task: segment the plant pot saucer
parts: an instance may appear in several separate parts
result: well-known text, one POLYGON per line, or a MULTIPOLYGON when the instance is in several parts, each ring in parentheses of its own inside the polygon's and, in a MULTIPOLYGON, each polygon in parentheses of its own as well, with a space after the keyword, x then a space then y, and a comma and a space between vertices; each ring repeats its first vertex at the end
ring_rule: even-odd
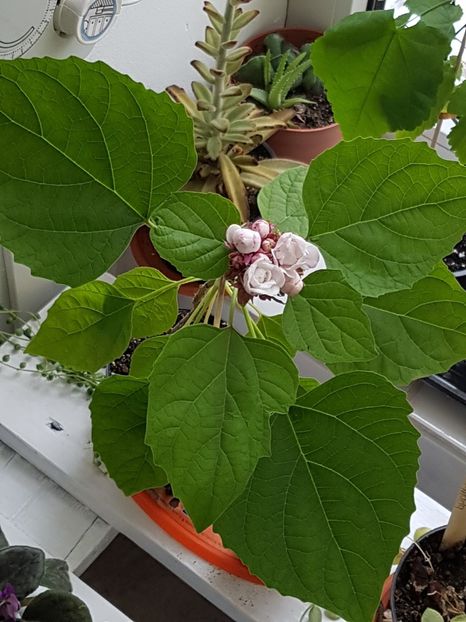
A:
POLYGON ((189 550, 213 565, 233 575, 255 584, 263 585, 262 581, 250 573, 248 569, 241 561, 234 552, 224 547, 220 536, 210 527, 200 533, 196 531, 192 522, 179 503, 175 506, 170 504, 173 499, 163 488, 159 488, 137 494, 132 497, 142 510, 157 524, 173 538, 189 550))

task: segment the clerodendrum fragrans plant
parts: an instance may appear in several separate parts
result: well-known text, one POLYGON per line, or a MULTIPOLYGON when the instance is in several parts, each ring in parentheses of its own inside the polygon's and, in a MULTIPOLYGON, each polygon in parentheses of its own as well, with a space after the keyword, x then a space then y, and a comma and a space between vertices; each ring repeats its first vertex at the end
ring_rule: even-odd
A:
POLYGON ((149 337, 136 349, 129 377, 109 377, 98 386, 91 405, 93 441, 113 478, 127 495, 170 482, 199 531, 212 524, 225 543, 269 586, 335 611, 351 622, 368 622, 376 605, 381 585, 409 523, 418 457, 417 435, 408 422, 409 404, 397 386, 447 367, 466 356, 466 297, 441 262, 466 229, 466 170, 459 164, 442 160, 424 144, 359 138, 326 152, 307 168, 292 169, 263 189, 259 199, 262 222, 242 223, 236 206, 222 196, 181 191, 196 165, 192 121, 166 94, 153 93, 101 63, 40 59, 0 62, 0 228, 0 241, 36 274, 72 286, 57 299, 28 349, 77 370, 96 370, 123 353, 131 337, 149 337), (186 275, 184 281, 204 281, 192 311, 178 330, 170 331, 177 318, 178 285, 151 268, 137 268, 116 278, 113 284, 95 280, 121 254, 140 225, 147 224, 159 253, 186 275), (299 349, 322 361, 337 375, 321 385, 311 379, 300 379, 292 356, 299 349), (249 312, 252 294, 279 297, 284 290, 290 292, 282 316, 269 318, 249 312), (250 331, 245 337, 231 325, 235 305, 245 316, 250 331), (226 292, 233 306, 225 329, 219 322, 226 292), (318 247, 328 267, 305 275, 315 265, 318 247))

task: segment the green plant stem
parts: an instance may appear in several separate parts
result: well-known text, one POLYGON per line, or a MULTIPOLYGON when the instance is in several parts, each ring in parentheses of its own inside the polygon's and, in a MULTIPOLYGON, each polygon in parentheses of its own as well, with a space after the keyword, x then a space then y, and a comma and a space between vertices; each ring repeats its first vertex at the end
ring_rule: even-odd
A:
POLYGON ((204 317, 204 324, 208 324, 209 322, 210 317, 212 313, 212 310, 214 306, 216 298, 216 295, 212 295, 207 305, 206 311, 204 317))
POLYGON ((219 281, 217 296, 215 307, 214 318, 214 326, 220 329, 220 322, 221 324, 223 306, 224 302, 225 288, 225 277, 221 277, 219 281))
POLYGON ((230 300, 229 317, 228 324, 233 327, 234 317, 234 312, 237 305, 237 298, 238 292, 236 288, 231 288, 227 283, 226 285, 227 291, 230 296, 230 300))
MULTIPOLYGON (((259 308, 251 302, 247 302, 247 306, 251 309, 258 315, 258 319, 260 319, 263 315, 259 308)), ((228 282, 225 285, 226 290, 229 295, 232 296, 235 290, 228 282)), ((237 305, 238 307, 239 309, 239 305, 237 305)))
POLYGON ((258 335, 256 329, 257 328, 245 306, 240 306, 240 307, 242 311, 249 331, 253 337, 257 337, 258 335))
POLYGON ((209 305, 211 300, 214 299, 217 292, 218 286, 216 281, 207 291, 197 306, 191 310, 190 314, 184 326, 188 326, 199 322, 206 310, 209 305))
POLYGON ((187 277, 177 281, 177 285, 180 286, 191 283, 195 282, 199 282, 203 280, 202 279, 195 277, 187 277))

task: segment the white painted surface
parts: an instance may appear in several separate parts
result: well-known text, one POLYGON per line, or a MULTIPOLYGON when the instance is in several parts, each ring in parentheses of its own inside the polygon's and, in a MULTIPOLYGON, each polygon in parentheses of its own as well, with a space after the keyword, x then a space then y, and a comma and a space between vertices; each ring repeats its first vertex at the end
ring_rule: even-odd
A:
POLYGON ((408 393, 408 398, 415 408, 411 418, 413 423, 422 434, 420 445, 422 453, 421 458, 418 485, 428 494, 435 497, 438 501, 447 507, 451 507, 455 499, 459 488, 466 476, 466 406, 425 383, 418 381, 411 386, 408 393))
MULTIPOLYGON (((47 383, 40 378, 3 368, 0 372, 0 395, 3 407, 0 422, 0 439, 115 528, 124 534, 145 550, 237 622, 276 622, 297 621, 306 606, 296 599, 279 595, 276 591, 253 585, 217 569, 192 554, 172 539, 148 518, 131 500, 124 497, 111 480, 94 466, 90 437, 90 421, 87 403, 82 391, 57 382, 47 383), (63 427, 63 432, 53 432, 48 425, 51 419, 57 420, 63 427)), ((412 520, 412 529, 421 526, 438 526, 446 522, 448 513, 440 506, 416 490, 417 511, 412 520)))
POLYGON ((290 0, 287 18, 287 25, 297 27, 305 27, 323 32, 344 17, 354 12, 366 10, 367 0, 290 0))
MULTIPOLYGON (((204 29, 208 23, 200 0, 143 0, 137 5, 126 8, 115 26, 102 43, 96 45, 88 56, 89 60, 103 60, 122 72, 127 73, 147 86, 159 91, 174 83, 187 87, 193 79, 198 79, 198 75, 190 66, 190 61, 195 58, 207 60, 201 51, 194 47, 195 41, 203 38, 204 29)), ((284 24, 286 12, 286 0, 253 0, 246 8, 261 10, 261 14, 245 31, 245 38, 256 32, 280 27, 284 24)), ((214 5, 223 10, 224 0, 214 0, 214 5)))
MULTIPOLYGON (((73 589, 73 593, 86 603, 92 616, 93 622, 131 622, 131 620, 109 603, 72 573, 70 576, 73 589)), ((15 524, 6 520, 2 520, 1 526, 10 544, 15 545, 23 545, 37 547, 43 550, 47 557, 52 557, 53 555, 45 549, 41 542, 36 540, 17 528, 15 524)), ((53 531, 53 527, 51 524, 48 530, 53 531)))
POLYGON ((66 560, 74 573, 81 574, 109 544, 117 533, 90 510, 77 501, 29 463, 0 441, 0 527, 6 521, 29 541, 33 541, 39 546, 48 550, 51 556, 66 560))

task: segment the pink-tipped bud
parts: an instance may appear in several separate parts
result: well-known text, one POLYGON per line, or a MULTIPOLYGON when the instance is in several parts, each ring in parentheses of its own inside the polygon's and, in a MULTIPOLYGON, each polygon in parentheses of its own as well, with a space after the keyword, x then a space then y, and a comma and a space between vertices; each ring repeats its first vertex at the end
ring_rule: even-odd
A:
POLYGON ((227 230, 226 235, 226 241, 238 251, 243 254, 255 253, 259 250, 262 241, 259 233, 248 228, 244 228, 237 225, 230 225, 227 230))
POLYGON ((276 241, 272 239, 268 238, 262 241, 261 249, 266 253, 269 253, 276 245, 276 241))
POLYGON ((254 231, 258 232, 262 239, 263 241, 267 238, 271 231, 271 228, 270 223, 265 220, 261 219, 259 219, 252 223, 250 227, 254 231))
POLYGON ((286 273, 285 282, 281 289, 281 291, 291 297, 298 295, 301 291, 303 287, 303 280, 297 272, 290 274, 286 273))

